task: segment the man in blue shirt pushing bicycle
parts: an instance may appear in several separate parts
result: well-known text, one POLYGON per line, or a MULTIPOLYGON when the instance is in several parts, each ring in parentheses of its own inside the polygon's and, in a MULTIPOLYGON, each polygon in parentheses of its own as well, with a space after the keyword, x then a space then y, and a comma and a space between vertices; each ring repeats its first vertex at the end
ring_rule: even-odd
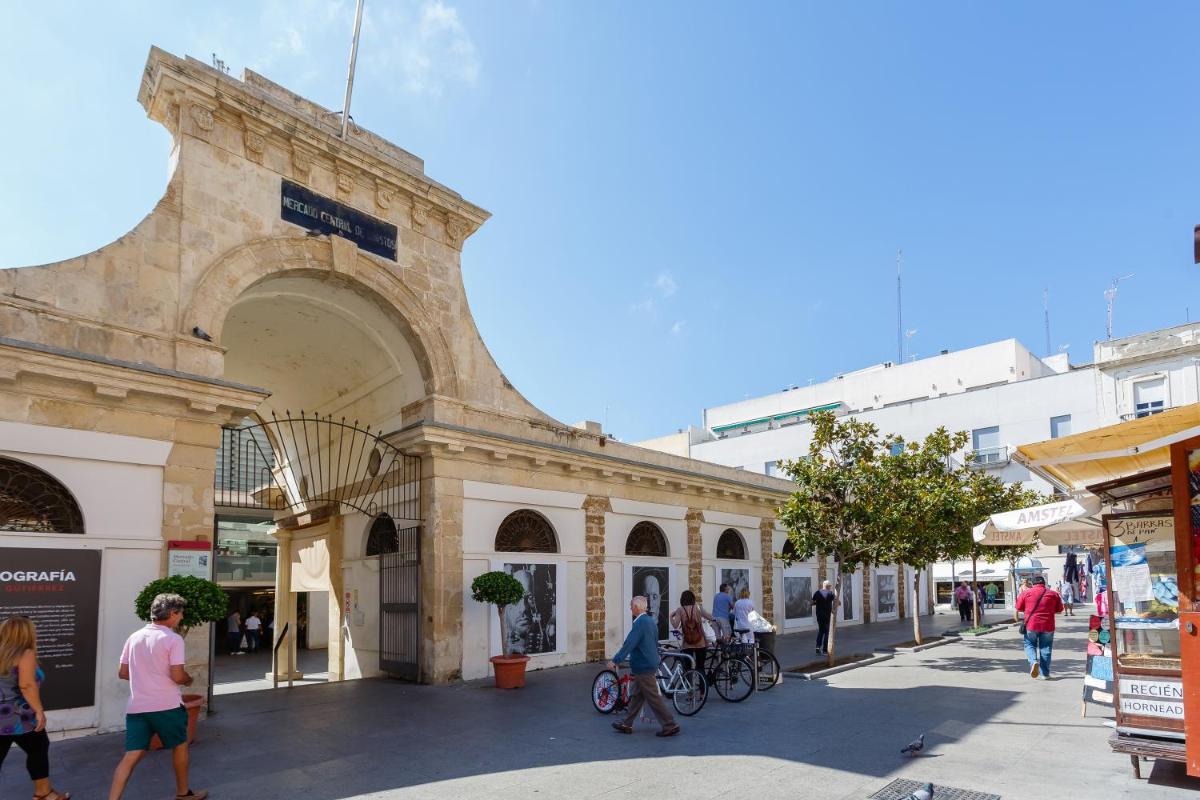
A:
POLYGON ((680 727, 675 721, 659 689, 655 675, 660 660, 658 650, 658 625, 647 612, 648 602, 645 596, 636 596, 631 599, 630 609, 634 619, 632 628, 620 650, 608 664, 611 669, 617 672, 619 663, 628 658, 630 662, 632 688, 630 694, 627 716, 623 721, 611 723, 614 729, 625 734, 633 733, 633 723, 645 702, 649 702, 651 709, 663 728, 655 735, 662 737, 674 736, 680 732, 680 727))

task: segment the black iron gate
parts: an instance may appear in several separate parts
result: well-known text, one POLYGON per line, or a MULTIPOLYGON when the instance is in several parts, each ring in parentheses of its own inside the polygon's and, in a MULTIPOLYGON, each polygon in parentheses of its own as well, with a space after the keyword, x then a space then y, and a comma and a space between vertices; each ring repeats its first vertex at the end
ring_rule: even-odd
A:
POLYGON ((395 677, 416 681, 420 679, 419 654, 420 632, 420 526, 398 530, 398 551, 383 553, 380 557, 380 669, 395 677))

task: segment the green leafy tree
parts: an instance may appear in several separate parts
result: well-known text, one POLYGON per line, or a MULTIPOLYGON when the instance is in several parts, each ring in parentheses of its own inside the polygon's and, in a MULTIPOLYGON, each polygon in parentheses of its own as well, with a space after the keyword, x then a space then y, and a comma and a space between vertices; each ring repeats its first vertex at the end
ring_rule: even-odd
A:
MULTIPOLYGON (((952 458, 965 447, 969 437, 966 432, 950 433, 942 426, 920 441, 905 443, 895 437, 886 438, 888 454, 879 461, 882 475, 876 524, 881 537, 879 556, 882 561, 914 568, 911 603, 914 639, 918 644, 922 642, 919 589, 921 570, 929 564, 948 558, 958 547, 956 523, 966 512, 971 499, 965 488, 971 479, 967 469, 952 458)), ((904 577, 907 571, 902 568, 899 589, 905 592, 904 577)))
POLYGON ((956 507, 952 521, 953 545, 946 557, 957 559, 970 558, 972 565, 972 589, 973 627, 980 627, 980 612, 978 600, 978 562, 981 558, 988 561, 1007 561, 1015 568, 1016 559, 1035 551, 1037 542, 1025 545, 987 546, 974 541, 973 528, 991 515, 1049 502, 1049 498, 1018 483, 1006 484, 997 477, 982 470, 970 468, 969 462, 964 471, 963 500, 956 507))
POLYGON ((190 629, 195 626, 223 619, 228 607, 228 598, 225 590, 212 581, 197 577, 176 575, 157 579, 144 587, 135 599, 135 612, 139 619, 151 621, 150 611, 152 602, 157 595, 166 593, 180 595, 186 602, 184 613, 178 632, 185 637, 190 629))
POLYGON ((884 477, 879 463, 886 452, 884 439, 873 424, 850 418, 837 418, 830 411, 811 414, 812 437, 806 457, 782 462, 782 468, 796 484, 795 490, 777 512, 778 518, 787 531, 791 550, 779 557, 787 564, 794 560, 806 560, 816 557, 823 563, 833 559, 836 570, 834 612, 831 617, 828 651, 830 666, 835 663, 837 625, 841 574, 853 571, 858 563, 875 563, 879 554, 879 490, 884 477))
POLYGON ((519 602, 525 597, 525 589, 521 582, 509 573, 502 571, 492 571, 476 576, 471 585, 472 598, 477 602, 496 605, 500 620, 502 648, 505 656, 510 655, 507 619, 505 615, 505 607, 519 602))

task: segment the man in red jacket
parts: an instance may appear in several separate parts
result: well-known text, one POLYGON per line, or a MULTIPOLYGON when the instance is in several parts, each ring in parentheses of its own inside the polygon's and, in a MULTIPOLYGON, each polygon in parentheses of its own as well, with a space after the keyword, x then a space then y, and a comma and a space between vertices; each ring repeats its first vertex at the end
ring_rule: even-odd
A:
POLYGON ((1049 679, 1055 624, 1055 615, 1065 610, 1061 596, 1046 586, 1044 576, 1035 576, 1031 588, 1021 593, 1016 602, 1016 611, 1024 613, 1026 629, 1023 642, 1025 652, 1030 665, 1030 677, 1036 679, 1039 675, 1039 671, 1044 678, 1049 679))

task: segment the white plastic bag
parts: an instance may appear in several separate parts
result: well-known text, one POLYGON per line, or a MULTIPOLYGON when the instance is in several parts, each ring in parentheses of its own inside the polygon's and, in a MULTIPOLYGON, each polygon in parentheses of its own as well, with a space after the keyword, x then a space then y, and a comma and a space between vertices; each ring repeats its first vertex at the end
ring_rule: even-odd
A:
POLYGON ((747 616, 751 632, 756 633, 771 633, 775 632, 775 628, 773 624, 768 621, 756 611, 751 611, 747 616))
POLYGON ((715 631, 711 623, 706 619, 702 619, 701 624, 705 639, 708 645, 712 645, 716 643, 717 639, 715 631))

